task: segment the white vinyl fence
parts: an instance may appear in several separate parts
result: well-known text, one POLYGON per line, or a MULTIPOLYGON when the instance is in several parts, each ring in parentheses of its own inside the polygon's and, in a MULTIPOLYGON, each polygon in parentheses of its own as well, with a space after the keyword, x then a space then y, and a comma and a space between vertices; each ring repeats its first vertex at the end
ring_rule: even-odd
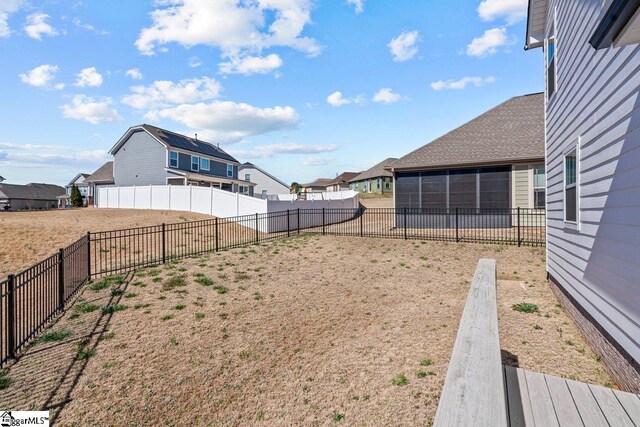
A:
MULTIPOLYGON (((108 187, 99 188, 96 200, 96 207, 103 208, 143 209, 186 211, 210 215, 221 218, 228 218, 259 214, 268 214, 290 210, 352 209, 350 211, 325 217, 323 221, 327 224, 348 220, 357 214, 356 210, 359 206, 358 192, 352 191, 324 193, 316 200, 303 200, 299 201, 285 195, 279 200, 265 200, 226 191, 211 187, 183 186, 156 186, 108 187)), ((259 230, 265 232, 283 231, 287 229, 287 220, 268 219, 266 215, 260 215, 261 219, 256 221, 259 230)), ((323 217, 316 215, 306 215, 300 225, 305 227, 322 226, 323 217)), ((297 215, 290 214, 289 228, 298 228, 297 215)), ((243 221, 245 225, 252 223, 243 221)))

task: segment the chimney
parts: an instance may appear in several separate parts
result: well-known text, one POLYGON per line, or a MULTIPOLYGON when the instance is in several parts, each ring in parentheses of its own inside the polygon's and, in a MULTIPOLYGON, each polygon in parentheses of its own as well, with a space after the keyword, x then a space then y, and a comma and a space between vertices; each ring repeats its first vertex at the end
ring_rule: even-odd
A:
POLYGON ((195 140, 198 141, 198 135, 199 134, 195 133, 195 140))

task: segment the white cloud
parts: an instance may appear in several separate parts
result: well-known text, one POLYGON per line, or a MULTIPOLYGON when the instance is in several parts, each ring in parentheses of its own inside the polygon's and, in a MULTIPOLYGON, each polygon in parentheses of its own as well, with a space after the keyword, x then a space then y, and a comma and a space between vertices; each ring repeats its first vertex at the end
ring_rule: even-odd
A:
POLYGON ((97 72, 96 67, 92 67, 81 70, 76 76, 76 82, 73 84, 78 87, 97 87, 101 86, 103 82, 103 78, 101 74, 97 72))
POLYGON ((23 83, 28 84, 35 87, 48 87, 51 82, 55 79, 55 74, 59 71, 59 67, 55 65, 50 65, 46 64, 37 67, 33 69, 26 73, 18 75, 23 83))
POLYGON ((0 37, 9 37, 11 34, 11 29, 9 26, 8 20, 10 15, 20 10, 26 3, 24 0, 2 0, 0 3, 0 37))
POLYGON ((360 104, 364 102, 364 95, 359 95, 355 97, 351 98, 344 98, 342 92, 336 91, 328 96, 326 100, 328 104, 329 104, 335 107, 338 107, 349 104, 360 104))
POLYGON ((125 72, 125 76, 127 76, 133 79, 134 80, 141 80, 145 77, 144 76, 138 68, 132 68, 134 69, 130 69, 125 72))
POLYGON ((263 49, 278 46, 291 47, 312 56, 320 54, 321 46, 313 39, 302 35, 305 26, 311 22, 312 0, 261 0, 243 1, 227 0, 221 1, 199 0, 159 0, 154 3, 158 7, 151 13, 152 25, 141 31, 135 45, 142 54, 153 55, 159 46, 175 42, 187 47, 202 44, 220 48, 225 55, 238 54, 244 51, 259 52, 263 49))
POLYGON ((374 95, 373 99, 375 102, 388 103, 394 103, 399 101, 403 98, 400 94, 396 93, 390 88, 382 88, 374 95))
POLYGON ((34 13, 27 16, 25 20, 25 24, 24 29, 28 36, 34 39, 41 40, 43 35, 50 36, 55 36, 59 33, 50 25, 46 22, 50 17, 49 15, 42 13, 34 13))
POLYGON ((148 86, 137 86, 131 87, 132 94, 126 96, 121 99, 123 103, 137 109, 144 109, 153 108, 155 109, 169 107, 176 104, 183 104, 214 99, 219 96, 221 89, 221 85, 214 79, 206 77, 198 79, 187 79, 181 80, 177 83, 170 81, 156 81, 148 86))
POLYGON ((412 59, 418 52, 416 44, 419 40, 419 32, 416 30, 408 32, 404 32, 395 38, 392 39, 387 45, 393 57, 393 60, 397 62, 403 62, 412 59))
POLYGON ((86 23, 82 22, 79 18, 74 18, 73 22, 76 27, 84 29, 88 31, 93 32, 100 35, 108 35, 111 34, 107 31, 97 30, 93 25, 86 23))
POLYGON ((336 159, 331 157, 313 156, 311 156, 306 158, 303 162, 304 167, 305 166, 323 166, 327 165, 336 159))
POLYGON ((528 0, 483 0, 478 7, 477 11, 480 18, 485 21, 492 21, 499 18, 504 18, 510 26, 527 17, 528 0))
POLYGON ((275 54, 271 54, 264 57, 257 56, 231 57, 229 61, 218 64, 221 74, 240 74, 244 75, 259 74, 266 74, 282 66, 283 62, 279 55, 275 54))
POLYGON ((463 78, 459 80, 453 80, 453 79, 444 81, 442 80, 431 83, 431 88, 434 90, 458 90, 465 89, 468 85, 472 85, 476 87, 481 87, 491 83, 495 82, 495 78, 493 76, 489 76, 484 78, 480 77, 467 77, 463 77, 463 78))
POLYGON ((248 136, 264 134, 274 131, 294 128, 299 123, 299 117, 294 108, 288 106, 284 107, 278 106, 270 108, 259 108, 248 104, 225 101, 214 101, 209 103, 186 104, 173 107, 149 112, 144 118, 154 121, 162 119, 168 119, 185 125, 192 129, 204 129, 213 139, 223 142, 237 142, 248 136))
POLYGON ((354 7, 356 14, 359 14, 363 12, 364 10, 364 1, 366 0, 347 0, 347 3, 350 5, 354 6, 354 7))
POLYGON ((57 90, 63 90, 65 88, 65 84, 63 83, 58 83, 53 87, 57 90))
POLYGON ((478 57, 484 57, 495 54, 497 53, 500 47, 514 45, 514 40, 508 37, 506 28, 500 27, 486 30, 482 36, 473 39, 471 43, 467 47, 466 55, 478 57))
POLYGON ((203 63, 202 60, 195 56, 191 57, 190 56, 188 63, 189 67, 194 68, 200 67, 203 63))
POLYGON ((308 145, 296 143, 278 143, 274 144, 259 145, 254 147, 249 150, 229 150, 229 153, 235 156, 253 159, 260 159, 271 158, 277 155, 286 154, 309 154, 326 153, 336 151, 340 146, 336 144, 316 145, 308 145))
POLYGON ((116 110, 111 107, 113 103, 111 98, 104 98, 97 101, 92 98, 85 95, 77 95, 72 98, 71 104, 66 104, 61 107, 64 117, 88 122, 92 124, 97 124, 107 122, 119 122, 123 120, 116 110))

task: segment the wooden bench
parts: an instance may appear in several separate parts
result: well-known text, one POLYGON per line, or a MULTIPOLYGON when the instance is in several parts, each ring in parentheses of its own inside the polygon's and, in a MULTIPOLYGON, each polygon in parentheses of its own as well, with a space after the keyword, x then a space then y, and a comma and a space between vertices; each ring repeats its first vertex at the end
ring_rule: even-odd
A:
POLYGON ((496 265, 494 260, 481 259, 474 275, 460 324, 433 427, 456 426, 545 426, 640 426, 640 396, 611 389, 502 365, 499 340, 496 294, 496 265))

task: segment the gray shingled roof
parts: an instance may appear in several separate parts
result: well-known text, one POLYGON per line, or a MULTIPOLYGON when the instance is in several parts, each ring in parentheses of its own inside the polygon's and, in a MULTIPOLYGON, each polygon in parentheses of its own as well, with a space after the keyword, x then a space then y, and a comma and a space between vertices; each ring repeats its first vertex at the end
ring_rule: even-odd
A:
POLYGON ((85 182, 90 183, 113 183, 113 161, 109 161, 103 165, 92 174, 85 178, 85 182))
POLYGON ((261 168, 254 164, 249 162, 244 162, 246 163, 241 164, 239 168, 239 175, 242 170, 244 170, 244 167, 249 167, 254 168, 259 171, 266 175, 277 182, 286 187, 290 186, 284 182, 261 168))
POLYGON ((308 184, 302 184, 302 187, 327 187, 332 180, 333 179, 325 178, 319 178, 308 184))
POLYGON ((350 182, 354 177, 360 174, 359 172, 343 172, 343 173, 339 175, 328 183, 328 187, 329 186, 340 184, 346 184, 350 182))
POLYGON ((381 177, 391 177, 394 175, 389 171, 384 168, 389 167, 393 164, 399 159, 395 158, 387 158, 381 162, 351 179, 350 182, 355 182, 374 178, 381 177))
POLYGON ((56 200, 57 197, 66 193, 65 188, 56 185, 39 183, 31 183, 26 185, 4 184, 0 184, 0 198, 5 199, 40 200, 56 200))
POLYGON ((539 160, 544 159, 544 94, 538 93, 512 98, 463 125, 399 159, 392 166, 394 170, 505 163, 514 161, 539 160))

